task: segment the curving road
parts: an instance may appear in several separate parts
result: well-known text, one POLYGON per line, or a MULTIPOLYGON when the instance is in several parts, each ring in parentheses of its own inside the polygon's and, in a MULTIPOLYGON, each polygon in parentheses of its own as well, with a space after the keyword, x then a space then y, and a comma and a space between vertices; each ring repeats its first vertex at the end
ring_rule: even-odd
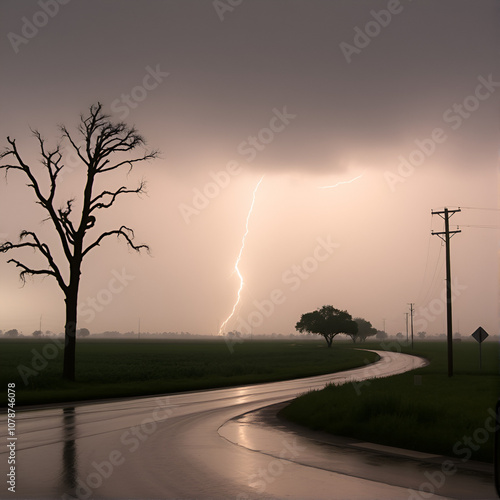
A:
MULTIPOLYGON (((341 373, 282 382, 120 401, 21 411, 16 414, 16 492, 12 495, 3 481, 0 498, 185 498, 189 499, 230 498, 241 500, 251 498, 332 499, 397 499, 444 498, 430 495, 419 496, 415 490, 426 478, 415 464, 411 474, 397 472, 398 480, 392 480, 382 460, 374 464, 375 457, 364 451, 346 452, 280 430, 248 425, 233 419, 266 406, 286 401, 310 389, 322 388, 326 383, 353 382, 353 390, 362 390, 362 380, 401 373, 422 366, 426 360, 398 353, 380 352, 381 360, 375 364, 341 373), (379 474, 373 473, 373 467, 378 467, 379 474), (410 482, 400 481, 407 476, 410 482)), ((1 471, 5 471, 9 450, 3 445, 0 450, 1 471)), ((2 443, 7 441, 6 414, 2 414, 0 428, 2 443)))

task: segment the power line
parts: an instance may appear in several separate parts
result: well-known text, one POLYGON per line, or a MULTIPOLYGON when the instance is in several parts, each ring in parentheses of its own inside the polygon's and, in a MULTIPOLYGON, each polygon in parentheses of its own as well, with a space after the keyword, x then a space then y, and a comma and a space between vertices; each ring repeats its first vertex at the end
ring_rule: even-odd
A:
MULTIPOLYGON (((422 275, 422 281, 420 289, 418 295, 417 293, 417 297, 421 297, 422 291, 424 287, 425 279, 429 261, 430 248, 431 240, 431 234, 429 234, 428 237, 427 253, 424 271, 422 275)), ((430 216, 430 223, 431 233, 432 231, 432 213, 430 216)))
POLYGON ((443 245, 444 247, 444 243, 440 244, 439 252, 433 274, 430 283, 426 292, 422 299, 423 300, 418 301, 419 304, 424 304, 435 287, 435 281, 438 270, 438 268, 440 272, 445 260, 441 260, 443 245))
POLYGON ((471 225, 459 224, 461 225, 456 227, 460 227, 479 228, 488 229, 499 229, 500 227, 500 226, 496 225, 471 225))
POLYGON ((459 208, 464 209, 482 210, 496 211, 500 211, 500 208, 482 207, 464 207, 462 206, 459 208))

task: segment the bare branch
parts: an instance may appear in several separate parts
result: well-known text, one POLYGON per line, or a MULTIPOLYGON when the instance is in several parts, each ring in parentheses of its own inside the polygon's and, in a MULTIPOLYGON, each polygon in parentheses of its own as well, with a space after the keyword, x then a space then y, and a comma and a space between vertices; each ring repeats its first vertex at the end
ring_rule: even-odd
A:
POLYGON ((150 160, 158 158, 160 151, 154 150, 148 153, 141 157, 131 160, 125 160, 114 165, 113 166, 104 168, 104 167, 108 162, 108 160, 105 161, 97 171, 100 173, 109 171, 117 168, 128 163, 130 166, 129 172, 133 168, 134 164, 138 162, 150 160))
MULTIPOLYGON (((7 177, 8 172, 10 169, 21 170, 25 171, 24 170, 23 166, 19 165, 5 164, 4 165, 0 165, 0 169, 5 169, 5 176, 7 177)), ((13 148, 5 148, 0 154, 0 160, 2 160, 10 155, 14 156, 15 158, 15 154, 13 148)), ((11 143, 10 137, 7 137, 8 142, 11 143)))
POLYGON ((155 150, 146 153, 141 157, 120 162, 110 167, 106 167, 109 163, 108 155, 118 152, 127 152, 145 144, 145 140, 134 127, 130 127, 123 122, 113 123, 109 122, 110 116, 103 113, 101 102, 91 106, 89 117, 81 116, 78 130, 85 140, 86 158, 65 126, 60 127, 64 137, 68 139, 81 160, 96 173, 100 173, 115 169, 128 163, 131 169, 135 163, 146 160, 158 158, 159 152, 155 150), (95 141, 92 151, 94 137, 95 141))
POLYGON ((82 154, 80 150, 80 147, 77 146, 66 127, 61 125, 60 129, 64 138, 65 136, 69 141, 73 148, 76 152, 78 156, 83 162, 85 164, 89 167, 89 160, 85 158, 82 154))
POLYGON ((19 164, 15 165, 8 164, 0 165, 0 169, 2 168, 6 169, 6 175, 9 169, 13 169, 22 170, 28 177, 32 183, 28 185, 34 188, 38 198, 44 199, 39 190, 35 180, 28 165, 24 163, 21 157, 18 152, 15 139, 11 139, 10 137, 7 137, 7 140, 11 146, 10 148, 6 148, 0 155, 0 160, 10 155, 14 156, 19 164))
POLYGON ((118 195, 125 194, 140 194, 145 192, 146 181, 141 181, 139 187, 135 189, 128 189, 124 186, 120 187, 117 191, 112 192, 106 190, 102 192, 91 201, 90 213, 97 209, 108 208, 112 206, 116 199, 118 195), (103 200, 97 203, 98 200, 102 200, 107 196, 112 197, 106 204, 103 200))
POLYGON ((12 249, 27 247, 31 247, 37 249, 38 247, 37 243, 31 242, 13 243, 9 241, 7 241, 0 245, 0 253, 4 253, 12 249))
POLYGON ((72 222, 69 218, 72 211, 72 206, 74 199, 71 199, 66 202, 66 209, 58 209, 58 215, 59 220, 63 227, 67 238, 71 245, 74 245, 75 241, 76 230, 75 229, 72 222))
MULTIPOLYGON (((0 253, 4 253, 13 249, 29 247, 39 251, 46 259, 51 269, 52 270, 38 271, 31 274, 48 274, 55 277, 61 289, 65 291, 66 287, 60 271, 53 258, 47 244, 41 242, 34 232, 23 230, 20 234, 20 243, 13 243, 8 241, 0 245, 0 253), (27 238, 31 238, 33 241, 21 241, 27 238)), ((18 267, 22 267, 24 271, 21 273, 20 278, 24 281, 24 275, 31 269, 25 265, 18 262, 17 260, 12 259, 7 262, 15 262, 18 267)))
POLYGON ((56 188, 56 180, 59 173, 63 167, 60 163, 62 159, 62 155, 60 151, 60 144, 53 151, 45 151, 45 142, 40 133, 36 130, 32 130, 33 135, 38 139, 42 158, 41 162, 46 168, 48 172, 50 180, 50 194, 47 199, 51 201, 54 199, 56 188))
POLYGON ((26 275, 32 275, 30 276, 39 275, 47 275, 56 276, 54 272, 50 270, 45 270, 33 269, 28 267, 22 263, 14 259, 11 259, 6 262, 11 263, 15 263, 16 267, 20 267, 22 270, 19 275, 20 278, 24 285, 26 282, 26 275))
POLYGON ((72 256, 67 238, 63 227, 60 222, 56 212, 53 206, 53 198, 55 193, 57 172, 60 170, 59 165, 58 154, 60 157, 59 146, 55 151, 50 154, 46 153, 43 140, 36 131, 35 134, 39 140, 42 155, 48 164, 49 176, 51 176, 51 192, 48 198, 43 195, 38 182, 30 168, 22 159, 17 149, 15 140, 7 136, 7 140, 12 147, 3 153, 4 157, 11 153, 17 160, 19 166, 4 165, 0 165, 0 169, 4 167, 7 171, 10 168, 21 170, 26 174, 30 182, 29 186, 34 190, 37 199, 37 203, 44 207, 48 213, 60 238, 65 255, 70 260, 72 256), (51 154, 56 156, 56 163, 52 171, 53 162, 51 154))
POLYGON ((129 247, 138 252, 142 249, 145 249, 148 253, 150 248, 146 245, 136 245, 132 242, 135 236, 133 230, 125 226, 121 226, 120 229, 108 231, 103 233, 91 244, 83 251, 82 256, 84 256, 91 250, 97 246, 99 246, 102 240, 111 235, 122 236, 124 237, 129 247))
POLYGON ((145 144, 143 137, 138 134, 137 130, 133 127, 128 127, 123 121, 116 124, 108 123, 101 130, 101 134, 103 138, 102 145, 102 149, 104 153, 102 157, 106 156, 112 152, 117 151, 128 151, 145 144))

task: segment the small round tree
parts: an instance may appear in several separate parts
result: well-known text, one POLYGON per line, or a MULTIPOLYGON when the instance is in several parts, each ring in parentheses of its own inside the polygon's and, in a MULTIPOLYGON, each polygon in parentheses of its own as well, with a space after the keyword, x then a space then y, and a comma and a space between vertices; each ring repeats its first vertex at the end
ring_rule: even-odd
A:
POLYGON ((300 320, 295 326, 296 330, 302 333, 306 332, 320 335, 324 337, 327 343, 328 348, 331 348, 333 338, 340 333, 343 333, 351 336, 356 335, 358 328, 357 323, 353 320, 351 315, 347 311, 337 309, 330 305, 326 305, 315 311, 303 314, 300 320))

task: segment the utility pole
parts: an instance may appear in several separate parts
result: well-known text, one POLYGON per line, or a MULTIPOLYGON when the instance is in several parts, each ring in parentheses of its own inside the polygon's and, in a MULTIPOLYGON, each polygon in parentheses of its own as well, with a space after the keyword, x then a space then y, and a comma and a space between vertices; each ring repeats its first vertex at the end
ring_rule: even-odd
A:
POLYGON ((409 341, 408 334, 408 317, 409 313, 407 312, 405 313, 406 319, 406 339, 407 345, 409 341))
MULTIPOLYGON (((413 310, 414 303, 409 303, 410 307, 411 328, 411 347, 413 350, 413 314, 414 308, 413 310)), ((407 313, 406 313, 407 315, 409 314, 407 313)))
POLYGON ((452 325, 452 300, 451 277, 450 252, 450 238, 455 234, 461 232, 460 230, 450 231, 449 226, 449 220, 450 216, 457 212, 461 212, 460 208, 453 210, 446 208, 442 211, 431 211, 432 215, 436 214, 443 218, 445 222, 445 232, 432 232, 431 235, 437 235, 445 242, 446 248, 446 291, 447 313, 447 339, 448 361, 448 375, 449 377, 453 376, 453 348, 452 344, 453 340, 452 325))

